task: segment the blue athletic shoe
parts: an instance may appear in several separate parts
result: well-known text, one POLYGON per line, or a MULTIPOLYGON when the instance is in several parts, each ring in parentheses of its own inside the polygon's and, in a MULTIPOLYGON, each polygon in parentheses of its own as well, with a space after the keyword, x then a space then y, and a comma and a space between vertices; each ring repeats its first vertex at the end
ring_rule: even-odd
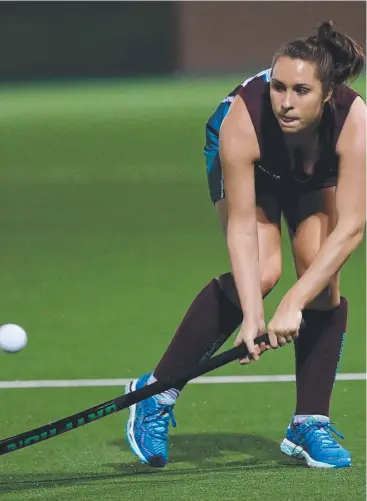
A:
POLYGON ((306 461, 307 465, 314 468, 341 468, 351 466, 351 457, 350 452, 343 448, 334 438, 331 434, 331 431, 343 440, 343 436, 330 426, 332 424, 326 416, 313 415, 300 424, 296 425, 292 421, 287 430, 285 438, 281 444, 281 451, 289 456, 306 461))
MULTIPOLYGON (((176 424, 173 413, 173 406, 166 403, 160 402, 153 396, 129 407, 130 415, 126 428, 127 439, 133 452, 136 454, 142 463, 155 467, 164 467, 168 461, 168 429, 170 421, 175 428, 176 424)), ((125 394, 145 386, 151 374, 147 374, 135 381, 131 381, 125 388, 125 394)))

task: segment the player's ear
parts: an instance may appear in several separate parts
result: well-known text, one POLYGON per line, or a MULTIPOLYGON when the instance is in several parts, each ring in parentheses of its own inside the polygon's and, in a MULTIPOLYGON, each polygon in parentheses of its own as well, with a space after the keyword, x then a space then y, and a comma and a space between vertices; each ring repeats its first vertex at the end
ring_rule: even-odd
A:
POLYGON ((328 102, 331 98, 333 94, 333 88, 331 87, 328 89, 323 101, 324 103, 324 104, 328 102))

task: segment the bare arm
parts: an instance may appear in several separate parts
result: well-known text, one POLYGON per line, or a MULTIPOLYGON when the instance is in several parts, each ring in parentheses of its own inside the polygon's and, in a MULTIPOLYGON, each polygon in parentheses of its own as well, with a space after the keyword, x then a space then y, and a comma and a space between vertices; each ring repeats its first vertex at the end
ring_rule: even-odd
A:
POLYGON ((244 316, 247 321, 256 323, 263 319, 263 307, 260 283, 258 237, 256 215, 256 204, 254 174, 254 162, 259 156, 259 147, 254 129, 246 107, 241 97, 237 96, 234 101, 221 127, 220 134, 220 157, 223 170, 228 212, 227 243, 232 270, 244 316))
POLYGON ((363 237, 366 218, 366 107, 361 99, 357 97, 351 108, 337 144, 337 152, 340 158, 338 179, 336 193, 337 222, 334 230, 327 239, 311 265, 286 296, 290 302, 303 309, 324 289, 331 278, 343 265, 360 243, 363 237))

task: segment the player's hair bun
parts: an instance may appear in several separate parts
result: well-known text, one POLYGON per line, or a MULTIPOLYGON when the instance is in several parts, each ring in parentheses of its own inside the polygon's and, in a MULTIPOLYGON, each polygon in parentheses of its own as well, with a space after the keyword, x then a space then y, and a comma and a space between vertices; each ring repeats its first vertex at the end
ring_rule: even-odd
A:
POLYGON ((334 65, 334 72, 333 79, 334 83, 339 84, 345 81, 352 81, 362 72, 365 62, 365 55, 363 49, 353 40, 348 36, 335 29, 331 20, 321 22, 317 27, 316 39, 318 43, 329 51, 332 57, 334 65))

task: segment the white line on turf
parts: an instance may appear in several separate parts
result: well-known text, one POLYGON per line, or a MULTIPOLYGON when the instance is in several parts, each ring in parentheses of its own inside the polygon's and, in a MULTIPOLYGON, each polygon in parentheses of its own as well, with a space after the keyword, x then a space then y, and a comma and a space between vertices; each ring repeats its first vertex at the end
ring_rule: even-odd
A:
MULTIPOLYGON (((69 380, 54 380, 0 381, 0 389, 34 388, 91 387, 104 387, 115 386, 119 387, 124 386, 130 382, 133 378, 128 379, 91 379, 69 380)), ((268 375, 266 376, 220 376, 200 377, 189 382, 191 384, 211 384, 234 383, 260 383, 283 382, 295 382, 295 375, 268 375)), ((336 376, 336 381, 351 381, 366 380, 366 373, 341 373, 336 376)))

